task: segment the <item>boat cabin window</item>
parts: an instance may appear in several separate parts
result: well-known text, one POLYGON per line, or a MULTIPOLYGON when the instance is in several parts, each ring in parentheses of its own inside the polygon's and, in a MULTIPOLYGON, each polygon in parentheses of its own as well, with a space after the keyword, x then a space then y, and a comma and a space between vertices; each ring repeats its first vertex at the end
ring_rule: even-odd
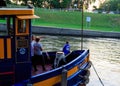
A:
POLYGON ((18 20, 18 33, 25 33, 26 31, 26 24, 25 20, 18 20))
POLYGON ((28 34, 29 23, 28 25, 29 21, 28 20, 18 19, 17 30, 17 34, 16 32, 17 35, 28 34))
POLYGON ((11 17, 1 17, 0 15, 0 31, 1 29, 0 33, 1 31, 0 36, 6 36, 13 35, 13 30, 14 32, 13 27, 13 18, 11 17))

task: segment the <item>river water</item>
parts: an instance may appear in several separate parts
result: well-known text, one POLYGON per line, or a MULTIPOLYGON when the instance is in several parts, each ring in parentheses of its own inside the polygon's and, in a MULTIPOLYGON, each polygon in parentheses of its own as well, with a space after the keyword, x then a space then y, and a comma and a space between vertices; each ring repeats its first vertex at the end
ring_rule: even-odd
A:
MULTIPOLYGON (((83 49, 89 49, 90 51, 90 59, 92 62, 95 68, 94 70, 93 65, 90 69, 91 72, 89 84, 86 85, 89 86, 103 86, 100 81, 99 79, 100 78, 105 86, 120 86, 120 39, 104 38, 83 38, 83 49), (95 72, 95 70, 96 70, 99 76, 99 78, 98 77, 95 72)), ((65 41, 69 41, 69 42, 71 46, 71 51, 74 50, 81 49, 81 38, 79 37, 63 36, 53 36, 45 35, 41 40, 42 43, 44 48, 44 51, 53 51, 55 50, 60 51, 62 48, 65 42, 65 41)))

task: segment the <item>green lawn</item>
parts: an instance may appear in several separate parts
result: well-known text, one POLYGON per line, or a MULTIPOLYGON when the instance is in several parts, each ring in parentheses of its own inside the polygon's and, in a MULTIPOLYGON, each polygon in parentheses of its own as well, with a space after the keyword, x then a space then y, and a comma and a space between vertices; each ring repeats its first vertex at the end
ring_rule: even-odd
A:
MULTIPOLYGON (((45 9, 35 8, 35 14, 41 17, 39 18, 41 19, 36 19, 32 20, 32 25, 43 26, 47 26, 61 28, 77 29, 81 29, 81 12, 76 11, 72 12, 74 11, 67 11, 55 10, 51 10, 45 9)), ((102 14, 88 13, 84 13, 84 29, 92 30, 105 31, 113 31, 120 32, 120 15, 114 14, 102 14), (86 17, 88 16, 92 17, 91 18, 90 26, 88 28, 86 25, 86 17)))
MULTIPOLYGON (((35 10, 35 14, 41 17, 38 19, 33 19, 32 21, 32 25, 37 26, 42 26, 62 28, 77 29, 81 29, 81 21, 82 17, 81 15, 82 13, 78 11, 71 11, 55 10, 44 9, 38 8, 34 8, 35 10)), ((91 30, 104 31, 111 31, 120 32, 120 14, 103 14, 89 13, 85 13, 84 11, 84 26, 83 28, 87 30, 91 30), (91 18, 90 26, 88 28, 86 25, 86 17, 88 16, 92 17, 91 18)), ((16 5, 7 5, 10 7, 16 7, 16 5)), ((18 5, 17 7, 19 7, 18 5)))

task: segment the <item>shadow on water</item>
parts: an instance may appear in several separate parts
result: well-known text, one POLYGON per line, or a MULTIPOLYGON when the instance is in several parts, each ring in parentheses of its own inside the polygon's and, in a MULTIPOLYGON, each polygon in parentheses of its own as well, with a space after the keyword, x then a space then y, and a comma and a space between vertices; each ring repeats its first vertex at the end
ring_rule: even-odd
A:
MULTIPOLYGON (((105 86, 119 86, 120 78, 119 80, 120 72, 120 39, 103 38, 84 38, 83 41, 84 41, 83 46, 84 48, 82 49, 89 49, 90 51, 90 58, 96 69, 105 86)), ((63 46, 66 41, 70 41, 69 42, 71 46, 71 50, 74 50, 81 49, 81 39, 80 37, 64 36, 53 36, 45 35, 44 38, 41 39, 42 45, 43 43, 44 51, 57 51, 55 50, 59 51, 61 50, 63 46)), ((102 86, 97 76, 96 75, 96 74, 92 67, 91 66, 90 72, 91 70, 90 80, 89 84, 86 86, 102 86)))

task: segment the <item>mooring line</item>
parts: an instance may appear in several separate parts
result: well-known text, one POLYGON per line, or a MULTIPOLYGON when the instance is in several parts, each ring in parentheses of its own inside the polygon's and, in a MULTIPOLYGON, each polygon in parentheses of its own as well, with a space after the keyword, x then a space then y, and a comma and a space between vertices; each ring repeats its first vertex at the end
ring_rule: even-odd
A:
POLYGON ((101 79, 96 70, 93 64, 92 62, 92 64, 93 68, 100 82, 101 82, 102 86, 104 86, 104 84, 101 79))

